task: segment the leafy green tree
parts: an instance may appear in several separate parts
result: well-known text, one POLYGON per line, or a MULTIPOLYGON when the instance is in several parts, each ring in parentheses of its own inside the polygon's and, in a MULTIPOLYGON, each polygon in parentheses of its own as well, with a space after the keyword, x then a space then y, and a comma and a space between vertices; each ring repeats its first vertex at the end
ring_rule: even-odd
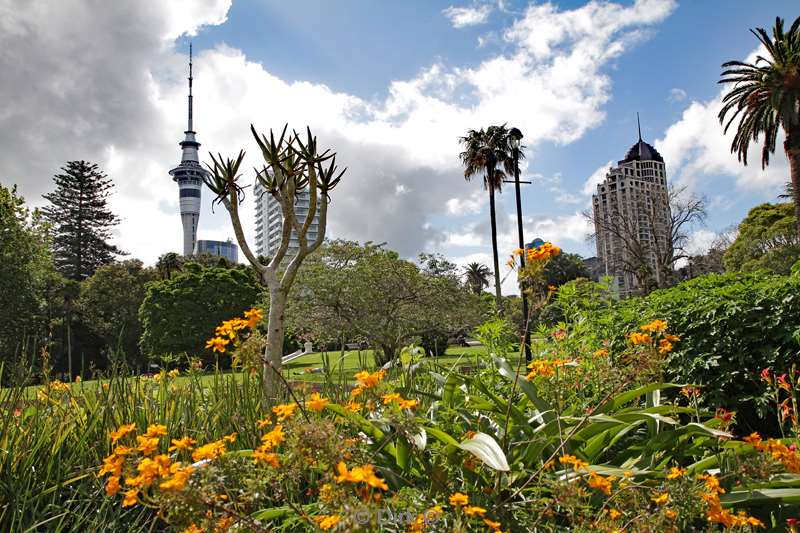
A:
MULTIPOLYGON (((335 241, 327 244, 307 262, 297 278, 287 312, 289 322, 304 336, 312 337, 315 343, 364 339, 374 348, 376 364, 382 365, 394 358, 404 344, 427 337, 431 339, 438 335, 454 336, 468 332, 484 318, 485 310, 480 297, 465 289, 459 281, 456 267, 427 269, 431 265, 426 261, 423 268, 400 258, 396 252, 384 249, 380 246, 343 241, 335 241)), ((443 261, 436 261, 437 267, 442 267, 443 261)))
POLYGON ((737 238, 725 253, 723 259, 726 269, 730 271, 753 271, 761 269, 781 274, 788 274, 794 262, 800 259, 800 241, 796 229, 793 203, 783 203, 775 204, 765 203, 753 208, 739 225, 737 238))
MULTIPOLYGON (((757 142, 763 135, 762 168, 768 166, 770 154, 775 152, 778 132, 781 128, 785 136, 784 149, 788 159, 790 169, 791 191, 800 191, 800 16, 795 20, 788 32, 784 32, 784 21, 778 17, 772 31, 772 38, 762 27, 751 31, 766 50, 766 57, 759 55, 754 63, 731 61, 724 63, 720 83, 733 84, 733 88, 724 97, 719 119, 726 133, 736 119, 740 117, 731 146, 731 151, 736 152, 740 161, 746 165, 750 141, 757 142)), ((796 233, 800 234, 800 195, 794 194, 794 204, 796 233)))
POLYGON ((513 165, 512 149, 509 140, 509 130, 504 126, 491 126, 486 129, 474 130, 469 130, 466 136, 460 138, 460 142, 464 147, 464 151, 460 153, 459 157, 464 167, 464 178, 470 180, 474 175, 482 174, 484 186, 489 191, 490 215, 496 302, 498 310, 502 308, 502 300, 497 240, 495 197, 495 191, 500 191, 506 174, 513 175, 514 170, 513 165))
POLYGON ((56 268, 67 277, 79 281, 88 277, 100 266, 112 262, 115 256, 124 254, 118 248, 108 242, 111 236, 111 228, 118 223, 118 218, 108 209, 107 200, 113 186, 112 181, 94 164, 83 161, 70 161, 62 168, 63 174, 57 174, 54 178, 57 190, 43 196, 51 204, 41 210, 54 231, 53 246, 56 268))
POLYGON ((483 290, 485 288, 489 286, 489 278, 492 274, 492 272, 487 266, 477 262, 469 263, 465 268, 464 275, 467 286, 476 294, 480 294, 483 290))
POLYGON ((23 198, 17 194, 16 187, 7 188, 0 184, 0 296, 0 360, 8 360, 21 349, 23 342, 42 336, 46 325, 46 289, 53 272, 53 267, 46 224, 38 211, 31 212, 26 206, 23 198))
POLYGON ((146 285, 144 299, 139 310, 139 318, 142 330, 140 345, 143 354, 151 357, 169 354, 205 355, 207 360, 212 356, 205 348, 205 341, 214 335, 216 326, 224 320, 239 316, 258 302, 259 288, 252 271, 245 267, 229 268, 205 268, 196 264, 186 264, 182 272, 173 275, 169 280, 154 281, 146 285))
POLYGON ((102 338, 111 352, 121 352, 130 366, 141 367, 144 362, 138 344, 141 333, 138 312, 145 296, 145 284, 156 279, 156 271, 151 268, 144 268, 140 260, 127 260, 100 266, 93 275, 82 283, 78 306, 83 321, 90 331, 102 338))
POLYGON ((582 257, 578 254, 562 253, 550 259, 544 270, 547 285, 560 286, 572 280, 579 278, 589 278, 590 274, 583 261, 582 257))

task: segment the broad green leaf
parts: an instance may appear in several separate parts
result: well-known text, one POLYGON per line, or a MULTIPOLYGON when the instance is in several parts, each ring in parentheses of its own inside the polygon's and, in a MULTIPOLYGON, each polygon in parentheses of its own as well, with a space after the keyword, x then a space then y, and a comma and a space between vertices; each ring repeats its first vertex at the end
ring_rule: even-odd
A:
POLYGON ((295 514, 294 510, 287 506, 286 506, 272 508, 259 510, 251 514, 250 517, 255 520, 267 521, 284 517, 288 515, 295 514))
POLYGON ((687 385, 682 384, 664 383, 656 383, 646 385, 630 391, 627 391, 616 396, 607 403, 599 408, 598 412, 607 413, 615 411, 620 407, 652 391, 687 387, 687 385))
POLYGON ((478 432, 472 438, 465 440, 458 444, 458 448, 469 452, 476 456, 485 464, 491 468, 500 471, 510 471, 506 457, 502 450, 495 440, 487 434, 478 432))
POLYGON ((757 505, 769 503, 779 503, 796 504, 800 503, 800 488, 782 488, 772 489, 767 488, 747 491, 734 491, 727 494, 720 495, 720 501, 724 506, 743 505, 757 505))

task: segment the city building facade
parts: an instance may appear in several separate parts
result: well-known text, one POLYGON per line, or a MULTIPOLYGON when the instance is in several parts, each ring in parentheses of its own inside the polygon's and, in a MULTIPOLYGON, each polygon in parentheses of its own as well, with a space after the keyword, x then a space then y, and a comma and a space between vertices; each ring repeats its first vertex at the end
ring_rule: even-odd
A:
POLYGON ((190 43, 189 69, 188 124, 184 139, 179 144, 182 150, 181 162, 168 173, 179 186, 180 213, 183 227, 183 255, 188 256, 192 254, 196 245, 201 203, 201 193, 204 177, 209 173, 202 166, 199 160, 198 151, 200 144, 196 139, 196 133, 193 129, 192 62, 192 52, 190 43))
POLYGON ((195 255, 206 254, 222 257, 235 264, 238 263, 238 246, 229 239, 228 241, 205 240, 198 240, 194 252, 195 255))
POLYGON ((663 158, 654 147, 642 140, 640 129, 639 139, 631 148, 624 159, 619 161, 617 166, 610 168, 604 181, 598 185, 593 198, 593 215, 597 254, 599 261, 599 274, 612 277, 612 285, 622 297, 648 292, 651 288, 663 285, 667 277, 672 275, 671 217, 665 165, 663 158))
MULTIPOLYGON (((280 246, 283 224, 283 215, 280 204, 273 196, 264 190, 260 183, 256 182, 254 193, 256 209, 256 254, 270 258, 274 256, 280 246)), ((310 208, 310 193, 307 189, 298 194, 295 204, 295 213, 300 223, 304 223, 310 208)), ((308 243, 313 242, 317 237, 319 229, 319 201, 317 201, 317 208, 307 234, 308 243)), ((293 230, 292 232, 286 257, 290 258, 299 247, 299 242, 293 230)))

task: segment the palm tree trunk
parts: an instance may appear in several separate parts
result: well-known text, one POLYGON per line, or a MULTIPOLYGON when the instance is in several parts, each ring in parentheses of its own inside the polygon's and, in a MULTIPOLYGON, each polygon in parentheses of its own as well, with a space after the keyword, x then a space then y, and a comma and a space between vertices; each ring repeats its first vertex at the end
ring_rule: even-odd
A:
POLYGON ((502 299, 500 279, 498 254, 496 218, 494 186, 490 183, 489 187, 490 207, 490 218, 492 243, 493 259, 495 286, 496 306, 498 313, 502 311, 502 299))
POLYGON ((784 144, 785 151, 789 162, 790 176, 792 187, 792 194, 794 202, 795 214, 795 220, 797 235, 800 236, 800 130, 793 132, 788 132, 784 144))

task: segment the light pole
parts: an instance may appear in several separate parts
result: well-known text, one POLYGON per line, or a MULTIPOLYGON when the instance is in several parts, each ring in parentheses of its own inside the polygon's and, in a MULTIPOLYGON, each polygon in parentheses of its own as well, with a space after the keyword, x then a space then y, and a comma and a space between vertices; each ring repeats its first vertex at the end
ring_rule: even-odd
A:
MULTIPOLYGON (((510 129, 509 134, 510 143, 513 150, 514 180, 515 187, 519 248, 524 251, 520 256, 521 267, 525 267, 525 250, 523 230, 520 187, 519 170, 519 164, 520 144, 523 134, 518 128, 515 127, 510 129)), ((524 345, 526 362, 530 362, 532 358, 530 344, 529 312, 527 298, 521 284, 520 286, 523 309, 524 345)))

